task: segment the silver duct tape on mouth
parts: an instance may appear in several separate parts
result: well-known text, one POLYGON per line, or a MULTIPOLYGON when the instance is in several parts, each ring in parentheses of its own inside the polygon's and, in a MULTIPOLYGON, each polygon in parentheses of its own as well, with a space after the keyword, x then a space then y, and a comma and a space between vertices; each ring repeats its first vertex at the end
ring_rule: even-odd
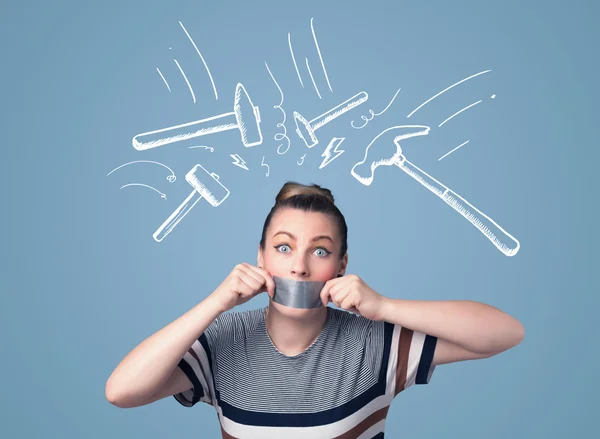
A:
POLYGON ((273 279, 275 284, 275 288, 273 301, 288 307, 307 309, 324 307, 320 297, 320 293, 326 282, 316 281, 301 281, 276 277, 274 275, 273 279))

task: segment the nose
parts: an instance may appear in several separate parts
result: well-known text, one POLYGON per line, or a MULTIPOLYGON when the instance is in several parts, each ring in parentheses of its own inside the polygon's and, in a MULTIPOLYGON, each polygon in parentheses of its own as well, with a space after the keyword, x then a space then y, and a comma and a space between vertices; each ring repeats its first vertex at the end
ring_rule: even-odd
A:
POLYGON ((308 265, 304 257, 299 256, 294 259, 291 270, 292 277, 305 277, 309 276, 309 272, 308 265))

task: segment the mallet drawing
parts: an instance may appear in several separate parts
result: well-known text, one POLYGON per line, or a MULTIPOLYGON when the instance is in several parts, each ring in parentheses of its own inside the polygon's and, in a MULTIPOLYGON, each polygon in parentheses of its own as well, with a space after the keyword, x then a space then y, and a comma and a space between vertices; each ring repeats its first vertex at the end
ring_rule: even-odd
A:
POLYGON ((187 173, 185 179, 194 189, 190 194, 180 205, 156 231, 153 235, 154 239, 158 242, 162 241, 194 206, 200 199, 204 198, 208 203, 214 207, 219 206, 229 195, 229 191, 219 180, 219 176, 214 173, 210 173, 204 168, 201 165, 197 164, 187 173))

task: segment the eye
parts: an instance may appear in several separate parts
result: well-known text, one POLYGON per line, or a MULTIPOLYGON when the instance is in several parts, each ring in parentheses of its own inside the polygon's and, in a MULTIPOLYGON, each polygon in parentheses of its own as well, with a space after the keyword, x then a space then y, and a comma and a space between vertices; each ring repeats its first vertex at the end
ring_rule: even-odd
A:
POLYGON ((281 244, 277 246, 274 246, 274 248, 283 253, 287 253, 289 251, 281 251, 280 249, 283 247, 287 247, 289 250, 289 246, 286 244, 281 244))
POLYGON ((322 257, 328 256, 331 252, 330 252, 324 248, 318 248, 314 251, 320 251, 322 257))

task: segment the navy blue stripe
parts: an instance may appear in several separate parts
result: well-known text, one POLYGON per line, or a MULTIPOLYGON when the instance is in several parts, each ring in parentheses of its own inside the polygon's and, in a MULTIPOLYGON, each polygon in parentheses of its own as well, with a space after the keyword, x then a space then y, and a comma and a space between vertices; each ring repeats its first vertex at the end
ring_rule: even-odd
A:
POLYGON ((178 365, 190 380, 193 385, 194 393, 192 399, 192 405, 198 402, 200 398, 204 396, 204 392, 202 386, 195 373, 191 366, 182 358, 179 362, 178 365))
POLYGON ((381 432, 371 438, 372 439, 383 439, 384 437, 384 432, 381 432))
POLYGON ((394 325, 385 321, 384 330, 384 347, 381 366, 377 383, 364 393, 344 404, 335 408, 314 413, 268 413, 247 411, 236 407, 218 399, 219 404, 225 417, 239 423, 254 426, 277 427, 305 427, 327 425, 341 420, 357 411, 376 398, 385 394, 387 369, 389 358, 394 325))
POLYGON ((415 382, 417 384, 427 384, 427 377, 430 369, 434 354, 437 341, 437 337, 426 334, 423 348, 420 359, 415 382))
POLYGON ((215 378, 212 366, 212 353, 205 333, 202 333, 198 340, 201 344, 206 352, 210 373, 210 375, 212 378, 213 385, 212 388, 215 389, 216 395, 215 394, 216 400, 220 400, 220 393, 216 385, 215 378))

